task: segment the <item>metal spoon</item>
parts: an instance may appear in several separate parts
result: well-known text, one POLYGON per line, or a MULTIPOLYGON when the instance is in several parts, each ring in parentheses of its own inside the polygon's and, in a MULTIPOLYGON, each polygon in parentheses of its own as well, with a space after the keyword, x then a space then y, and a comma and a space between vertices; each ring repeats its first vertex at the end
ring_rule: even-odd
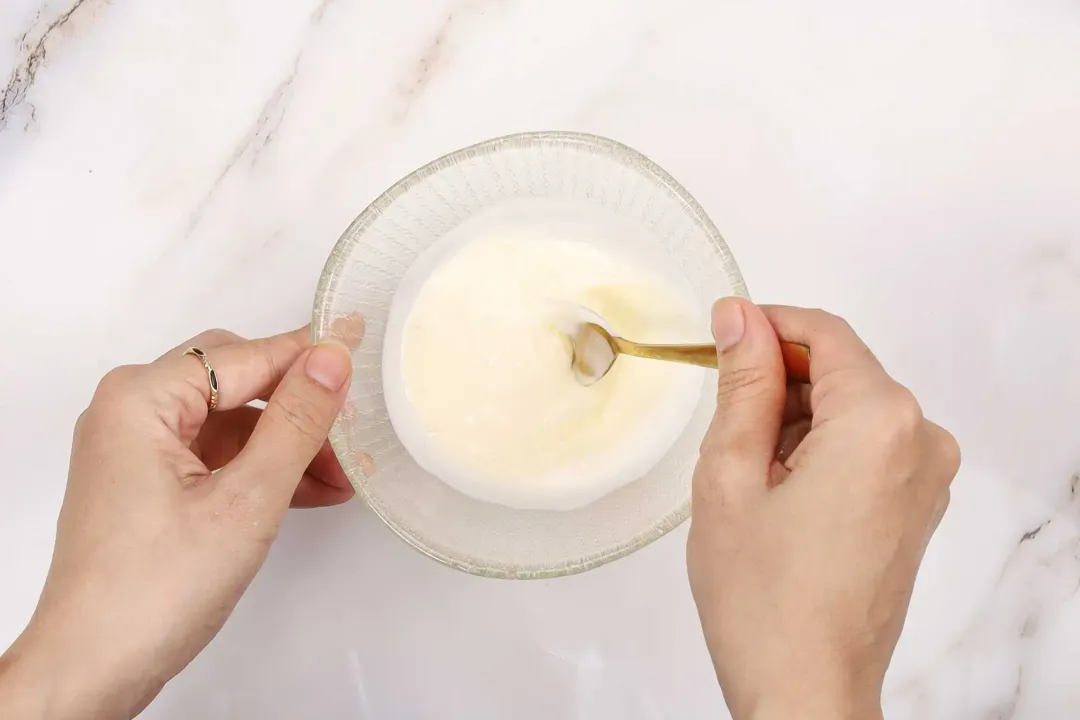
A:
MULTIPOLYGON (((599 324, 592 322, 583 322, 572 333, 568 333, 572 348, 572 369, 577 380, 584 386, 592 385, 606 375, 620 354, 642 358, 676 362, 717 369, 717 353, 715 345, 654 345, 637 343, 614 336, 599 324)), ((809 383, 810 349, 804 345, 780 341, 780 345, 789 382, 809 383)))

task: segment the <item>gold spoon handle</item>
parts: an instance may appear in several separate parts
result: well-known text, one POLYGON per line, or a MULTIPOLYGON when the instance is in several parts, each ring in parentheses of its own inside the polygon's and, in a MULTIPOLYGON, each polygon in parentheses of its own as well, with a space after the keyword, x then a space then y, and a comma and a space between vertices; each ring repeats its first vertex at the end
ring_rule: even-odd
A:
MULTIPOLYGON (((636 343, 619 338, 612 338, 616 345, 619 353, 635 357, 675 362, 717 369, 717 353, 715 345, 653 345, 636 343)), ((781 341, 780 345, 789 382, 810 383, 810 349, 805 345, 781 341)))

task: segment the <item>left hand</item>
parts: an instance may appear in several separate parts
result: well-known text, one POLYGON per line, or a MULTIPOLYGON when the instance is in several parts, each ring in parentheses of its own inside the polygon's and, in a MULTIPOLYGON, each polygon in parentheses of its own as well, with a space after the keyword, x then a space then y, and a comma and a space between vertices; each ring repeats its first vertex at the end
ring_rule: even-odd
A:
POLYGON ((334 505, 348 500, 354 493, 325 438, 344 401, 352 371, 348 349, 335 343, 309 347, 307 328, 251 342, 225 331, 210 331, 186 341, 151 364, 117 368, 103 378, 90 405, 76 423, 67 490, 59 519, 53 560, 40 601, 29 627, 0 661, 0 706, 17 718, 130 718, 139 713, 174 675, 184 668, 220 629, 266 557, 287 508, 334 505), (209 386, 206 367, 183 351, 192 346, 204 349, 214 368, 220 389, 218 411, 208 414, 209 386), (251 400, 270 396, 264 411, 246 405, 251 400))

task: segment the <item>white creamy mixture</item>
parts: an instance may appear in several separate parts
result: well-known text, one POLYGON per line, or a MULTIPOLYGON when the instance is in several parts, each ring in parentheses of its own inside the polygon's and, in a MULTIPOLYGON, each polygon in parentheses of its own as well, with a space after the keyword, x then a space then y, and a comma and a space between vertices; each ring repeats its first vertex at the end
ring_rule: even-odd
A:
POLYGON ((607 376, 588 388, 577 383, 570 368, 571 349, 564 328, 578 305, 603 316, 613 333, 644 342, 679 342, 695 336, 690 318, 696 316, 679 290, 629 258, 585 241, 537 236, 537 232, 503 230, 469 239, 428 259, 426 276, 404 283, 394 300, 384 346, 384 390, 392 423, 403 444, 422 467, 460 491, 481 500, 529 509, 569 509, 582 506, 645 474, 664 455, 685 426, 700 396, 703 377, 701 369, 620 356, 607 376))

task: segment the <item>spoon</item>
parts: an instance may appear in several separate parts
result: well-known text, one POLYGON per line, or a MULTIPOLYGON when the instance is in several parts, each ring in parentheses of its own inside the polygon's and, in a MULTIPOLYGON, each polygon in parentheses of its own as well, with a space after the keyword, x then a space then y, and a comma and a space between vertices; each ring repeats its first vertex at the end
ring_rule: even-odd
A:
MULTIPOLYGON (((620 354, 635 357, 681 363, 717 369, 717 350, 713 344, 689 345, 655 345, 638 343, 615 336, 596 322, 582 322, 573 332, 568 333, 572 349, 572 369, 578 382, 586 386, 592 385, 606 375, 620 354)), ((780 341, 780 347, 789 382, 809 383, 810 349, 804 345, 780 341)))

